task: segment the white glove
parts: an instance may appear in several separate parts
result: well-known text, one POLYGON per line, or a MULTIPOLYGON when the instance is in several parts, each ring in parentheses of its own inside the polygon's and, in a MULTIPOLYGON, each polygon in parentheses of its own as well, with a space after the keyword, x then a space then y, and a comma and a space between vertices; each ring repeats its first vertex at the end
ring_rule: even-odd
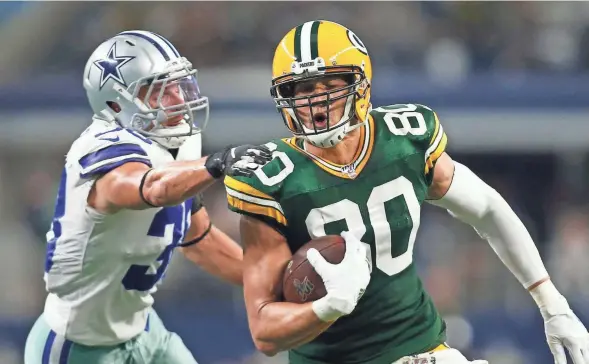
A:
POLYGON ((545 328, 548 345, 555 359, 555 364, 566 364, 565 347, 569 352, 569 354, 572 359, 574 364, 589 364, 589 334, 584 326, 569 307, 568 312, 551 316, 545 312, 542 313, 545 321, 545 328))
POLYGON ((551 282, 548 281, 543 283, 531 292, 532 295, 538 304, 541 314, 544 319, 547 342, 555 359, 555 364, 567 364, 567 360, 565 354, 565 348, 567 349, 574 364, 589 364, 589 332, 570 308, 565 298, 559 293, 551 282))
POLYGON ((363 294, 370 280, 371 264, 365 245, 360 241, 350 232, 342 232, 341 236, 345 239, 346 247, 346 251, 343 260, 338 264, 332 264, 326 261, 320 253, 315 249, 309 249, 307 253, 307 259, 321 277, 324 283, 327 293, 325 297, 313 302, 313 309, 317 316, 323 321, 332 321, 342 316, 350 314, 355 308, 358 301, 363 294))

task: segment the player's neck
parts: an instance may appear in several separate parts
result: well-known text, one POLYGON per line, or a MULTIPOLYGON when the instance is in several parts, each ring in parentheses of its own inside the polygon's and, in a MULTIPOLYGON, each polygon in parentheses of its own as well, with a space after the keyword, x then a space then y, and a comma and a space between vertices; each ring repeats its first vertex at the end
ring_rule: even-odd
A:
POLYGON ((361 141, 359 137, 360 133, 359 127, 348 134, 346 136, 341 142, 330 148, 323 148, 315 146, 305 141, 305 149, 307 152, 332 163, 342 165, 347 165, 353 162, 354 157, 361 141))

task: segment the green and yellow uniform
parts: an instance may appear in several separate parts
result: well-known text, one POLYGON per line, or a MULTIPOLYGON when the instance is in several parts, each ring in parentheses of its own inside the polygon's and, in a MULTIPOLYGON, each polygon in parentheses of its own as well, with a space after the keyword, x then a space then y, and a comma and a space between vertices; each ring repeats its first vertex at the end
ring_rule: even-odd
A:
POLYGON ((446 148, 447 138, 435 112, 426 106, 409 104, 381 107, 371 111, 364 127, 359 128, 361 142, 353 162, 346 166, 336 165, 305 152, 303 140, 295 137, 269 142, 268 146, 275 148, 274 159, 251 177, 226 177, 225 182, 230 209, 241 214, 258 218, 271 225, 284 235, 293 253, 312 238, 349 230, 369 246, 373 262, 373 269, 370 284, 352 314, 341 318, 325 332, 313 341, 291 351, 290 360, 292 364, 323 363, 390 363, 404 356, 429 351, 445 341, 445 324, 424 289, 413 262, 413 251, 416 235, 420 222, 420 207, 426 198, 433 173, 433 167, 446 148))

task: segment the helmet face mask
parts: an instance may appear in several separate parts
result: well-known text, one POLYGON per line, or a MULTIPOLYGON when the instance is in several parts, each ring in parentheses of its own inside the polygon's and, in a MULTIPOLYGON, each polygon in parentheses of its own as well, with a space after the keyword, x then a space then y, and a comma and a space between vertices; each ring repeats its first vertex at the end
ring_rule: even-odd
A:
POLYGON ((168 148, 178 148, 190 135, 202 132, 206 126, 209 116, 208 98, 201 95, 197 81, 197 71, 187 59, 180 56, 177 50, 165 39, 157 34, 145 31, 127 31, 119 34, 101 44, 93 53, 87 62, 84 74, 84 85, 88 98, 96 117, 114 122, 123 127, 132 129, 168 148))
POLYGON ((354 66, 349 67, 338 67, 330 72, 302 78, 295 78, 288 76, 279 77, 273 81, 272 92, 278 111, 284 110, 281 114, 286 125, 295 136, 317 135, 331 132, 336 128, 342 127, 349 121, 354 121, 354 110, 351 106, 355 104, 358 88, 365 79, 362 70, 354 66), (295 90, 300 83, 308 84, 312 89, 316 83, 326 84, 331 80, 339 80, 344 81, 346 85, 335 88, 329 88, 325 91, 316 92, 306 95, 297 96, 295 90), (341 114, 337 115, 334 109, 341 109, 341 114), (321 109, 315 113, 314 109, 321 109), (337 117, 332 120, 335 113, 337 117))
POLYGON ((184 69, 165 72, 151 76, 146 76, 129 87, 129 91, 132 91, 132 100, 138 100, 141 106, 140 111, 133 115, 130 127, 149 138, 178 137, 187 137, 201 132, 205 128, 208 121, 208 98, 201 95, 196 78, 197 70, 185 67, 184 69), (170 94, 176 94, 175 98, 182 102, 174 103, 170 94), (175 119, 179 119, 178 123, 167 124, 175 119))
POLYGON ((332 147, 344 139, 345 135, 366 122, 370 108, 370 94, 371 64, 366 48, 355 34, 339 24, 327 21, 319 20, 307 22, 291 30, 282 40, 276 50, 273 63, 273 75, 271 94, 275 101, 276 107, 287 127, 295 136, 303 138, 315 146, 324 147, 332 147), (314 92, 307 92, 308 87, 302 86, 304 92, 294 92, 302 84, 316 84, 321 83, 325 85, 334 78, 346 81, 337 83, 337 87, 316 88, 314 92))

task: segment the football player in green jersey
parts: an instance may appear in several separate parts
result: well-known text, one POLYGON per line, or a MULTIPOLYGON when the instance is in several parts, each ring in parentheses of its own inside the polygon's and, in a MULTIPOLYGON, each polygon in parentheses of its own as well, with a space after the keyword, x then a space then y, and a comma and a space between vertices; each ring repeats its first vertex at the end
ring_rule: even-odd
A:
POLYGON ((294 137, 270 142, 267 146, 274 150, 274 159, 252 175, 227 177, 225 181, 230 209, 241 214, 241 232, 244 245, 244 293, 250 328, 256 347, 269 356, 287 349, 292 364, 345 363, 418 363, 457 364, 470 362, 460 352, 445 345, 445 324, 424 289, 413 264, 413 249, 420 222, 420 205, 426 202, 445 208, 454 216, 471 225, 488 241, 504 263, 531 294, 544 318, 547 339, 557 364, 566 363, 565 347, 576 364, 589 364, 589 333, 551 282, 532 239, 519 219, 500 195, 463 165, 452 160, 445 151, 447 137, 436 113, 426 106, 411 104, 372 108, 370 102, 372 70, 367 50, 360 39, 349 29, 330 21, 309 21, 291 30, 280 42, 275 52, 271 92, 281 115, 294 137), (346 255, 340 264, 328 264, 316 250, 309 250, 308 259, 325 283, 327 295, 317 301, 301 304, 281 302, 281 285, 283 272, 293 252, 310 240, 327 234, 342 234, 346 242, 346 255))

